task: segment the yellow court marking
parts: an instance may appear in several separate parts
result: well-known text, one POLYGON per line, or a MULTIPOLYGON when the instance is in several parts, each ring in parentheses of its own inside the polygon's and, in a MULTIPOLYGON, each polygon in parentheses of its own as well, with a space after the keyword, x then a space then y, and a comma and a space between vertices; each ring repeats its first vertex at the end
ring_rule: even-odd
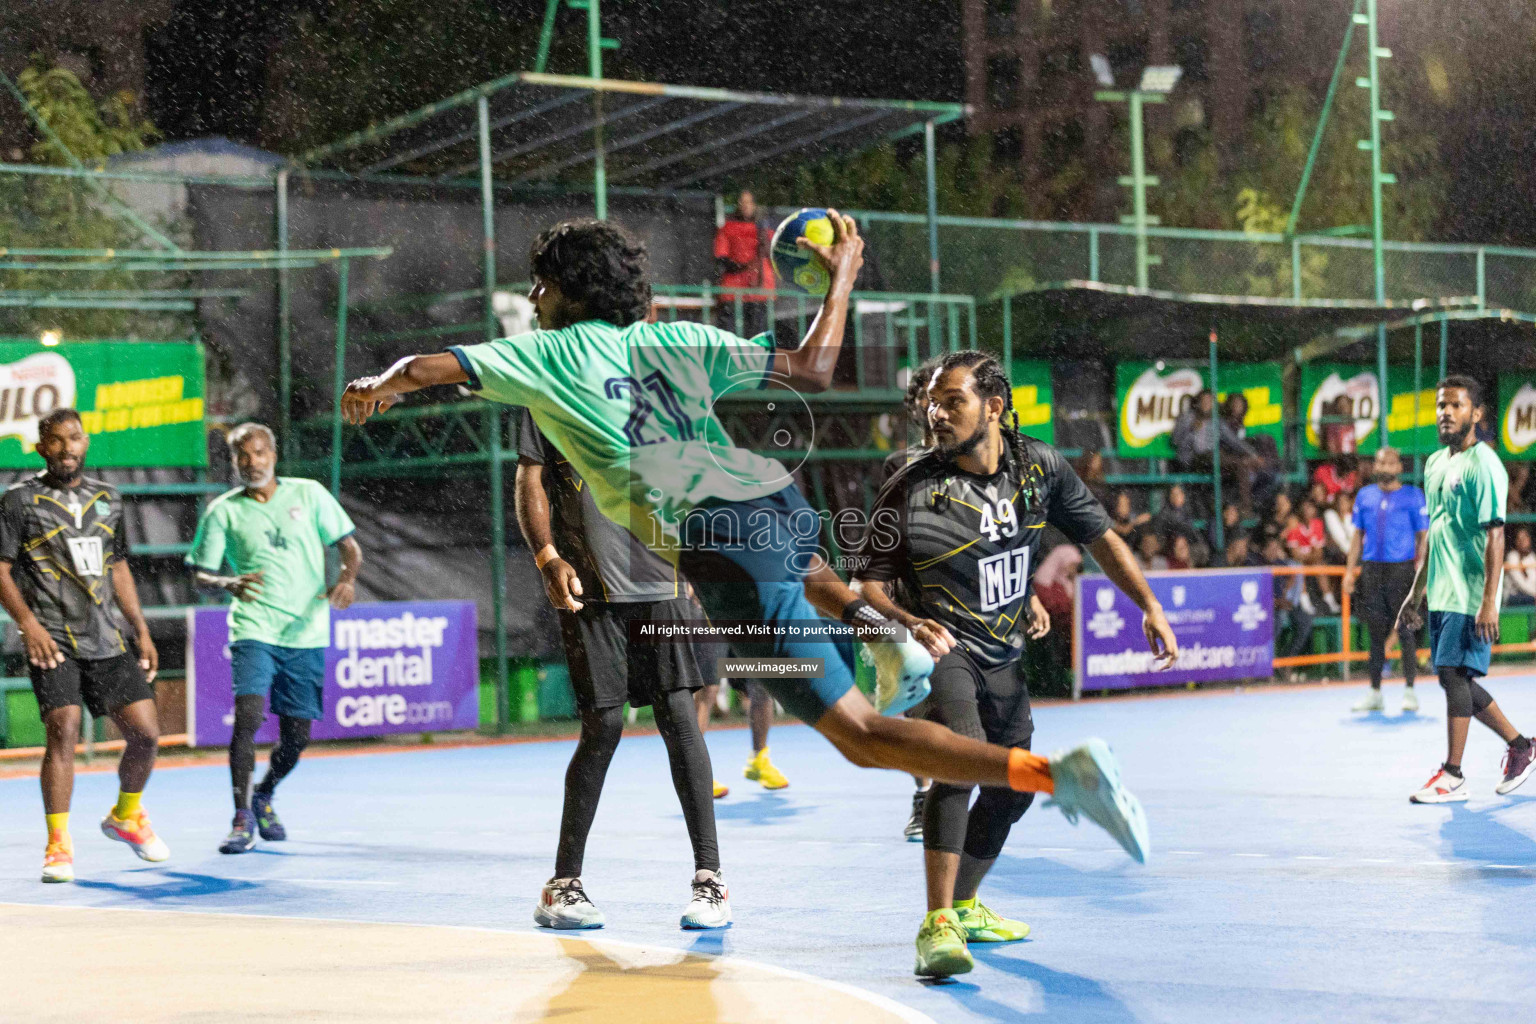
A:
POLYGON ((933 1024, 930 1017, 875 994, 768 965, 596 938, 592 933, 533 933, 434 925, 389 924, 231 914, 0 904, 0 961, 6 968, 4 1018, 75 1024, 83 1006, 110 1007, 111 1019, 149 1022, 274 1020, 397 1022, 495 1021, 508 1024, 549 1020, 569 1024, 690 1024, 835 1021, 841 1024, 933 1024))

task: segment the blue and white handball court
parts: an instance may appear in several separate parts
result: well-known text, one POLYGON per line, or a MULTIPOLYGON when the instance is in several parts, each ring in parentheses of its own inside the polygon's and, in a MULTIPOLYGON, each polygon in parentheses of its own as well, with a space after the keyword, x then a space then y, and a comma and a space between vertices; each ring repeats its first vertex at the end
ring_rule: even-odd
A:
MULTIPOLYGON (((629 736, 618 751, 591 841, 584 880, 610 922, 603 932, 540 933, 530 921, 534 899, 551 870, 569 741, 308 759, 283 788, 279 805, 294 839, 236 858, 214 852, 228 825, 227 773, 209 765, 158 772, 145 802, 174 856, 165 866, 143 866, 93 828, 116 791, 112 774, 82 775, 75 796, 76 884, 45 886, 37 881, 44 836, 35 779, 0 780, 0 951, 8 1020, 291 1020, 680 1021, 1433 1022, 1525 1018, 1536 999, 1536 789, 1494 796, 1501 745, 1475 726, 1465 764, 1474 792, 1469 804, 1418 808, 1406 800, 1443 757, 1444 701, 1431 685, 1416 716, 1396 712, 1401 686, 1387 684, 1387 714, 1351 716, 1358 685, 1138 697, 1040 707, 1036 747, 1046 751, 1093 734, 1109 738, 1151 817, 1155 857, 1139 868, 1092 826, 1073 827, 1038 803, 1019 825, 981 896, 1035 929, 1027 942, 975 947, 977 970, 943 984, 913 978, 913 939, 924 910, 920 847, 901 839, 912 784, 902 775, 853 769, 807 727, 777 726, 771 746, 792 787, 771 795, 738 778, 749 740, 742 730, 709 734, 717 775, 733 789, 716 807, 736 926, 726 932, 684 933, 676 928, 692 867, 659 739, 629 736)), ((1501 675, 1489 685, 1516 724, 1536 722, 1536 676, 1501 675)))

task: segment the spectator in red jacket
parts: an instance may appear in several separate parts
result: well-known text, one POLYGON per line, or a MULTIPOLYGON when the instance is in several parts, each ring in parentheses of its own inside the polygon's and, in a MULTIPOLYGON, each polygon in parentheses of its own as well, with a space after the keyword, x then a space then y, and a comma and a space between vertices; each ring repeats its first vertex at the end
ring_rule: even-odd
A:
MULTIPOLYGON (((768 224, 760 218, 752 193, 744 190, 739 196, 736 208, 717 231, 714 244, 718 285, 723 289, 734 287, 772 289, 776 285, 768 253, 772 232, 768 224)), ((717 295, 716 322, 719 327, 750 337, 767 330, 767 297, 759 294, 739 293, 726 290, 717 295), (736 319, 736 297, 740 294, 742 318, 739 330, 736 319)))

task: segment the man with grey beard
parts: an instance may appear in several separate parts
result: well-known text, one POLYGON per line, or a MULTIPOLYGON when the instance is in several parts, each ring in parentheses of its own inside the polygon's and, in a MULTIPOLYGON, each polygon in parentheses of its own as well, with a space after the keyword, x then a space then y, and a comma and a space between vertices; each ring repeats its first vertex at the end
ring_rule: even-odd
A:
POLYGON ((241 854, 254 848, 257 833, 268 842, 286 839, 286 831, 271 805, 274 788, 294 768, 309 740, 312 722, 322 716, 325 651, 329 643, 329 608, 346 609, 351 603, 363 553, 353 537, 354 525, 335 497, 314 480, 276 477, 276 436, 263 424, 246 422, 227 435, 234 469, 242 485, 212 501, 202 517, 187 561, 200 585, 220 588, 233 596, 228 619, 236 715, 229 756, 236 817, 220 853, 241 854), (250 783, 255 761, 254 736, 265 719, 267 701, 279 717, 280 740, 270 753, 267 774, 252 793, 250 783), (327 589, 325 579, 325 548, 335 545, 340 549, 342 568, 338 581, 327 589))

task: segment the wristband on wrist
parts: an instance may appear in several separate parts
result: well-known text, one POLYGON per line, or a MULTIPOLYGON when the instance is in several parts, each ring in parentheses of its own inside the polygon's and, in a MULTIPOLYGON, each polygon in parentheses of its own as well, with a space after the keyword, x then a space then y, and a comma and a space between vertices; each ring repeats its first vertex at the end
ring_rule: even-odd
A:
POLYGON ((535 556, 535 560, 537 568, 542 571, 549 562, 558 558, 558 553, 552 544, 546 544, 535 556))

